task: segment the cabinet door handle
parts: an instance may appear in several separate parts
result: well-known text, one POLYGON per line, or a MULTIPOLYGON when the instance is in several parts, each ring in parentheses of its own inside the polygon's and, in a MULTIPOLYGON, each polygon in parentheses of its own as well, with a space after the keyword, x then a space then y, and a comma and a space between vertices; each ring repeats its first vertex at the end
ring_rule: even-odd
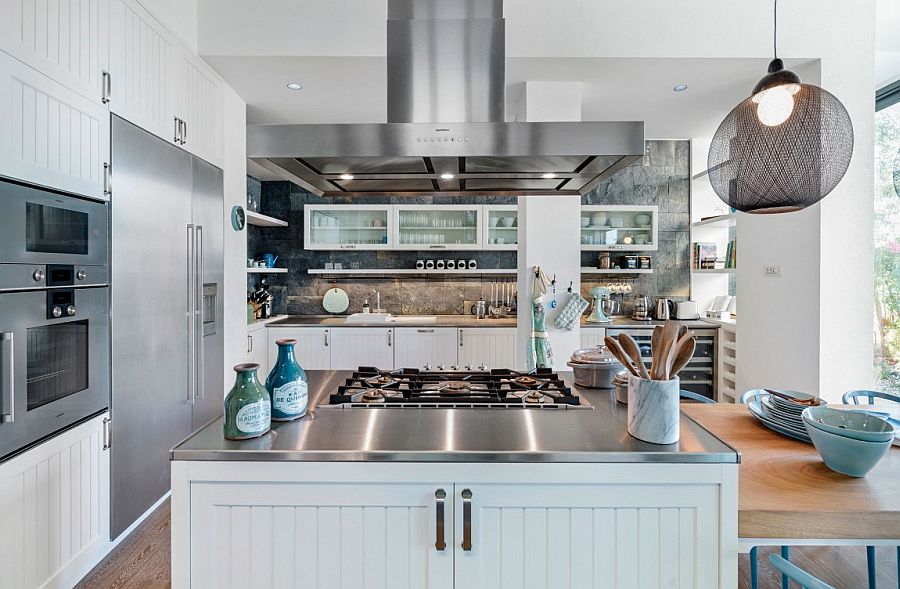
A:
POLYGON ((181 144, 184 145, 187 141, 187 125, 186 121, 182 120, 180 120, 181 128, 181 144))
POLYGON ((101 98, 103 104, 108 104, 111 99, 111 77, 109 72, 103 71, 101 73, 101 98))
POLYGON ((103 194, 107 196, 111 195, 111 167, 109 163, 103 163, 103 194))
POLYGON ((176 115, 174 118, 174 136, 173 141, 176 143, 180 143, 180 135, 181 129, 180 120, 176 115))
POLYGON ((188 304, 186 314, 188 322, 188 340, 189 344, 188 363, 188 378, 187 403, 194 404, 195 386, 196 357, 195 332, 194 303, 194 297, 196 293, 194 286, 195 260, 194 252, 195 244, 194 230, 195 226, 192 224, 187 224, 187 277, 186 281, 187 291, 187 302, 188 304))
POLYGON ((463 532, 462 549, 465 551, 472 551, 472 527, 471 500, 473 495, 470 489, 464 489, 461 494, 463 505, 463 532))
POLYGON ((387 343, 388 347, 391 347, 392 345, 392 330, 388 330, 387 335, 387 343))
POLYGON ((426 334, 427 333, 435 333, 435 330, 433 329, 418 329, 417 332, 420 333, 426 334))
POLYGON ((329 345, 329 330, 325 330, 324 333, 324 343, 325 347, 328 347, 329 345))
POLYGON ((345 244, 340 246, 341 249, 356 249, 356 245, 353 245, 345 244))
POLYGON ((5 332, 0 335, 0 344, 2 344, 2 365, 1 367, 3 380, 0 384, 0 391, 2 391, 2 407, 0 407, 0 423, 10 423, 14 421, 15 413, 15 377, 14 332, 5 332))
POLYGON ((252 334, 248 334, 247 336, 248 340, 247 353, 251 353, 253 350, 253 339, 252 334))
POLYGON ((103 426, 103 443, 102 450, 109 450, 111 447, 111 420, 109 417, 105 417, 102 422, 103 426))
POLYGON ((464 343, 463 344, 464 340, 463 330, 461 328, 458 333, 459 341, 459 347, 463 347, 464 343))
POLYGON ((444 245, 429 245, 429 248, 432 249, 446 249, 446 246, 444 245))
POLYGON ((439 551, 444 551, 446 547, 445 538, 445 503, 446 493, 444 489, 439 489, 435 492, 436 510, 436 533, 435 548, 439 551))

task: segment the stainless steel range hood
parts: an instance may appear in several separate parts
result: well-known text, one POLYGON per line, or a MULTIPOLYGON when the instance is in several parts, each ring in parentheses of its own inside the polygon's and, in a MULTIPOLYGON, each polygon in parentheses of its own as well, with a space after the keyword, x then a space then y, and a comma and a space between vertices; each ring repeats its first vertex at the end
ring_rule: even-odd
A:
POLYGON ((388 0, 387 43, 388 123, 378 124, 351 124, 249 125, 247 131, 248 157, 259 165, 321 196, 396 195, 411 196, 431 194, 466 195, 584 194, 610 175, 644 155, 644 122, 505 122, 505 37, 502 0, 388 0))

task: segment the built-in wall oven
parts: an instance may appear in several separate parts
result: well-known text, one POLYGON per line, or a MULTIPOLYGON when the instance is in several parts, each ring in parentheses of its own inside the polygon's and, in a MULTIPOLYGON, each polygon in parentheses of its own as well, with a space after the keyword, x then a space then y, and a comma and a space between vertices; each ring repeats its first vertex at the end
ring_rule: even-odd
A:
POLYGON ((108 408, 110 395, 108 220, 107 204, 0 180, 0 350, 0 460, 4 460, 108 408))

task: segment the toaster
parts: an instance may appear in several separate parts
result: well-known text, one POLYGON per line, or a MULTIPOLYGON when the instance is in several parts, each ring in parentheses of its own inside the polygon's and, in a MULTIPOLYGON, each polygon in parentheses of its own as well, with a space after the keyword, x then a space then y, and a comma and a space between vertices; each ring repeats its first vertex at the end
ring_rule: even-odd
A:
POLYGON ((678 319, 697 319, 700 317, 699 312, 699 306, 697 302, 691 301, 686 301, 684 302, 678 302, 675 311, 675 317, 678 319))

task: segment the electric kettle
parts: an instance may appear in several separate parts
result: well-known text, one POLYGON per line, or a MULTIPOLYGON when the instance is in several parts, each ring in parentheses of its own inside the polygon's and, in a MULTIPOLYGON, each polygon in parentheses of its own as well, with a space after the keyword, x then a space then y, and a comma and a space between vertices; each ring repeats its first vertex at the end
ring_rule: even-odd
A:
POLYGON ((656 307, 654 316, 658 320, 668 320, 675 316, 676 306, 672 300, 665 298, 658 298, 656 301, 656 307))

